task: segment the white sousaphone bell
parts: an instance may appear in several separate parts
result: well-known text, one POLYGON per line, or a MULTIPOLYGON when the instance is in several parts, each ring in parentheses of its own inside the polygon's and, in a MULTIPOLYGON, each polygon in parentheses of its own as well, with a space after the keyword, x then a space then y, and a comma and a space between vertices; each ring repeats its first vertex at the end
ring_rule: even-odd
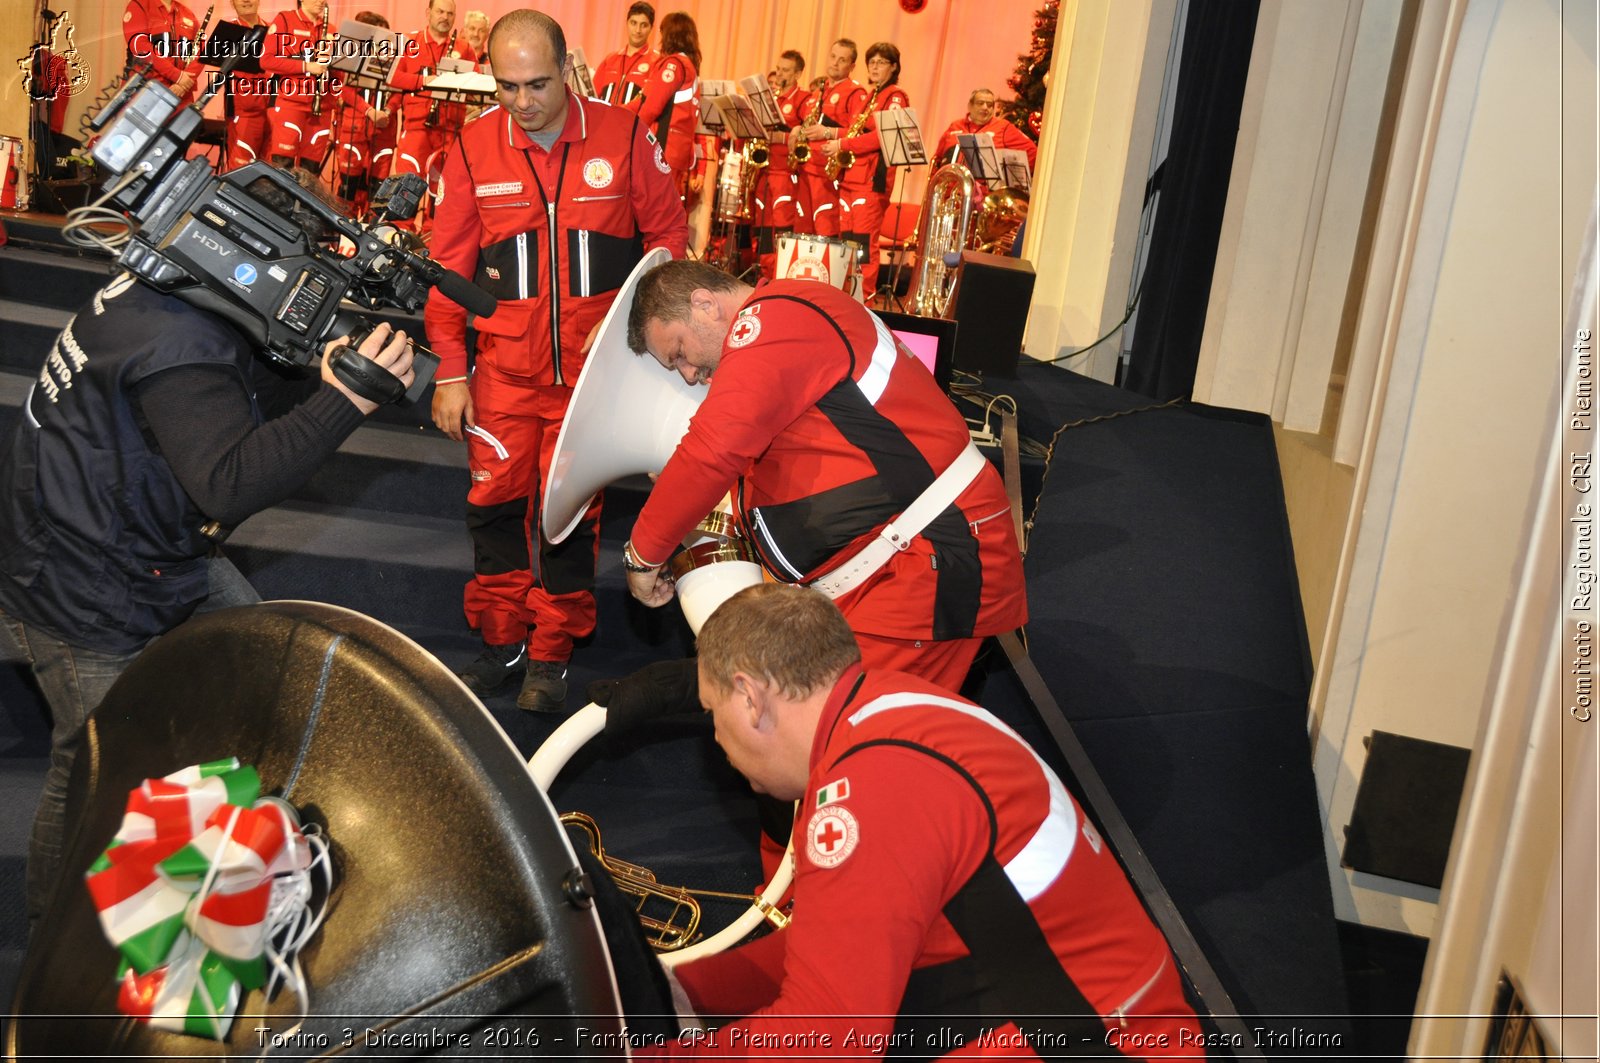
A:
MULTIPOLYGON (((629 476, 660 471, 672 455, 706 393, 647 355, 635 354, 627 344, 627 324, 638 283, 646 272, 672 258, 664 248, 648 251, 621 288, 601 326, 575 387, 557 443, 543 499, 541 528, 549 542, 562 542, 577 526, 595 495, 606 486, 629 476)), ((764 578, 747 545, 735 534, 727 502, 703 521, 671 563, 677 598, 694 633, 723 601, 764 578)), ((569 759, 604 727, 605 709, 592 703, 565 721, 531 757, 528 768, 541 789, 547 790, 569 759)), ((743 916, 714 936, 661 958, 670 965, 719 950, 739 940, 775 910, 792 878, 792 846, 774 877, 743 916)))
MULTIPOLYGON (((607 485, 632 475, 659 472, 674 452, 707 390, 690 384, 650 356, 633 352, 627 344, 627 323, 640 277, 671 258, 664 248, 648 252, 622 286, 599 331, 577 383, 558 439, 545 492, 540 525, 551 543, 562 542, 576 527, 594 496, 607 485)), ((671 565, 677 596, 691 629, 696 631, 717 607, 739 590, 762 581, 762 574, 747 545, 733 534, 727 504, 706 518, 671 565)))

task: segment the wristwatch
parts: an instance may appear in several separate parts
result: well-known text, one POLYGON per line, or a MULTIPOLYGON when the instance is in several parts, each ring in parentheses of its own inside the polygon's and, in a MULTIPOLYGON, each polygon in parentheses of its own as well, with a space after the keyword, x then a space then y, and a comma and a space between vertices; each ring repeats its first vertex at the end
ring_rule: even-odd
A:
POLYGON ((661 565, 649 565, 644 563, 639 558, 630 541, 624 544, 622 563, 625 570, 632 573, 641 574, 653 573, 660 569, 661 565))

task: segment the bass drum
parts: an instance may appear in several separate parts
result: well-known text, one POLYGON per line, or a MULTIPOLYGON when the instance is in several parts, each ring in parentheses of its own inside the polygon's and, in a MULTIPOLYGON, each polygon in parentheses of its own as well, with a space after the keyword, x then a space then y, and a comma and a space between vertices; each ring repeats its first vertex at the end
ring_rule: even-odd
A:
POLYGON ((4 1041, 7 1057, 255 1058, 300 1020, 294 993, 246 992, 225 1042, 159 1030, 118 1014, 118 956, 103 935, 82 876, 117 831, 130 788, 186 766, 234 755, 258 768, 264 793, 284 798, 322 831, 330 846, 334 878, 325 921, 301 953, 310 1015, 270 1058, 317 1056, 376 1049, 381 1055, 529 1056, 573 1045, 580 1025, 595 1037, 622 1037, 625 1013, 671 1015, 664 979, 609 949, 578 855, 516 749, 485 709, 438 660, 395 630, 358 613, 315 602, 274 602, 201 616, 154 643, 123 675, 90 719, 69 787, 64 876, 26 954, 4 1041), (618 981, 642 993, 630 1004, 618 981))

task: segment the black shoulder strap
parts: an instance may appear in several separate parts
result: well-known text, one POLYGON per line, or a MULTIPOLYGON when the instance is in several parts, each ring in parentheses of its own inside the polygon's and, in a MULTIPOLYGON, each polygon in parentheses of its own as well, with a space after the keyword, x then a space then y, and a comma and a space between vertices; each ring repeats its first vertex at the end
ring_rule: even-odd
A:
POLYGON ((1007 1022, 1013 1023, 1040 1056, 1106 1056, 1106 1025, 1061 964, 1030 910, 994 854, 998 830, 997 814, 986 792, 962 765, 944 753, 907 740, 885 738, 865 741, 842 752, 834 766, 868 747, 893 746, 925 755, 948 767, 974 790, 987 812, 990 828, 989 848, 982 863, 942 910, 971 955, 960 960, 912 971, 900 1007, 896 1030, 908 1033, 894 1042, 915 1056, 928 1055, 913 1033, 919 1022, 926 1032, 926 1018, 936 1015, 949 1036, 971 1045, 1007 1022))

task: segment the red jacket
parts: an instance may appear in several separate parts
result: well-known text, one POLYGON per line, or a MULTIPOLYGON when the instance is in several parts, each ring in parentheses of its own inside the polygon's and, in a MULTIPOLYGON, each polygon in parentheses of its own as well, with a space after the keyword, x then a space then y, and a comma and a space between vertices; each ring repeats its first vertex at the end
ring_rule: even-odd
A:
POLYGON ((653 65, 642 92, 624 106, 636 112, 662 146, 667 164, 674 172, 686 172, 694 160, 694 138, 698 120, 697 70, 687 56, 675 53, 659 57, 653 65))
MULTIPOLYGON (((634 548, 647 561, 665 560, 679 541, 734 487, 742 523, 772 574, 788 582, 807 582, 847 561, 908 505, 970 445, 967 425, 929 374, 868 310, 845 293, 816 281, 780 281, 762 286, 746 301, 726 340, 708 394, 653 489, 631 533, 634 548)), ((836 600, 854 631, 903 639, 953 639, 1007 632, 1026 621, 1026 605, 1020 555, 1002 479, 987 466, 949 508, 863 585, 836 600)))
POLYGON ((936 147, 933 160, 935 167, 948 163, 957 145, 957 135, 967 134, 988 133, 993 135, 996 150, 1007 149, 1025 151, 1031 169, 1036 164, 1037 144, 1013 124, 1004 118, 997 116, 981 126, 975 124, 964 116, 951 124, 941 136, 936 147))
POLYGON ((273 20, 264 45, 261 65, 264 71, 277 75, 277 106, 300 109, 310 108, 320 87, 322 93, 324 113, 331 114, 337 96, 343 89, 342 78, 332 73, 320 77, 304 73, 306 61, 316 58, 316 39, 319 32, 332 33, 322 20, 312 20, 297 7, 281 11, 273 20))
POLYGON ((629 54, 625 50, 608 54, 590 73, 598 98, 614 104, 627 104, 641 94, 660 53, 649 48, 629 54))
POLYGON ((878 92, 872 103, 872 114, 868 116, 861 133, 852 137, 840 136, 840 149, 855 152, 855 161, 852 167, 840 176, 841 185, 856 187, 872 186, 879 163, 882 157, 876 115, 892 107, 910 108, 909 97, 898 85, 891 85, 878 92))
MULTIPOLYGON (((568 118, 551 152, 535 144, 501 107, 490 108, 466 125, 446 162, 434 217, 431 256, 439 263, 470 278, 501 301, 495 315, 477 321, 480 361, 489 360, 500 373, 529 379, 530 384, 574 384, 585 358, 579 349, 644 251, 661 245, 680 258, 688 241, 685 215, 667 171, 656 163, 656 150, 634 114, 579 96, 568 91, 568 118)), ((434 290, 425 307, 426 331, 442 362, 436 378, 446 382, 466 376, 465 310, 434 290)))
MULTIPOLYGON (((847 78, 827 85, 822 90, 822 103, 820 124, 835 131, 836 137, 849 127, 855 117, 866 104, 868 89, 851 79, 847 78)), ((802 166, 802 172, 811 173, 821 177, 825 172, 826 158, 820 151, 813 151, 809 161, 802 166)), ((810 113, 813 102, 807 102, 806 113, 810 113)))
MULTIPOLYGON (((423 85, 424 71, 430 76, 438 71, 442 58, 463 59, 476 63, 478 57, 465 37, 458 34, 443 41, 435 41, 426 28, 406 37, 394 66, 390 81, 393 86, 404 91, 398 110, 402 113, 407 128, 420 128, 432 109, 434 100, 413 94, 423 85)), ((438 115, 439 129, 458 129, 464 119, 466 107, 462 104, 441 104, 438 115)))
POLYGON ((1175 960, 1113 854, 1058 778, 1022 739, 988 712, 908 674, 861 671, 858 665, 840 677, 820 715, 795 828, 794 921, 749 945, 683 965, 675 972, 698 1012, 746 1016, 701 1039, 679 1038, 667 1053, 675 1057, 847 1056, 857 1060, 880 1055, 1062 1057, 1061 1042, 1038 1038, 1064 1031, 1049 1017, 1085 1010, 1097 1014, 1077 1029, 1101 1055, 1204 1057, 1199 1027, 1183 994, 1175 960), (967 918, 984 886, 988 925, 975 935, 967 918), (1088 1008, 1069 1001, 1074 987, 1088 1008))
POLYGON ((203 68, 198 59, 189 58, 198 51, 197 40, 201 27, 193 12, 182 0, 173 0, 170 8, 164 7, 159 0, 128 0, 123 18, 123 31, 129 63, 148 62, 157 78, 170 86, 186 73, 199 85, 203 68))

